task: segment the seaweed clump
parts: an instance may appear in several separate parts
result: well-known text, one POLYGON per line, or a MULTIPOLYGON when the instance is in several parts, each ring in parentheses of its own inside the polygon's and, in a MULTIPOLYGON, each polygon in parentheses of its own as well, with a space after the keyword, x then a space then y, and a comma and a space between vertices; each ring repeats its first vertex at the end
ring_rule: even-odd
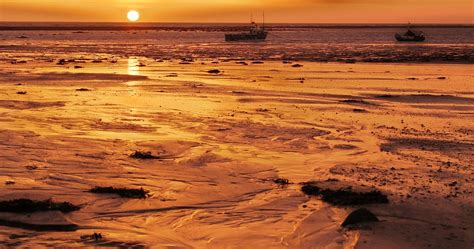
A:
POLYGON ((149 191, 147 191, 142 188, 138 189, 124 188, 104 187, 96 187, 92 189, 88 192, 99 194, 115 194, 121 197, 126 198, 141 199, 145 199, 150 196, 149 195, 149 191))
POLYGON ((371 105, 375 105, 371 103, 364 100, 358 99, 345 99, 347 100, 342 100, 340 101, 341 103, 356 104, 371 105))
POLYGON ((374 97, 379 98, 393 98, 397 97, 397 96, 389 94, 385 94, 381 95, 377 95, 374 97))
POLYGON ((320 196, 323 201, 335 205, 344 206, 355 205, 378 204, 384 204, 389 203, 388 197, 379 191, 374 190, 367 192, 360 192, 354 191, 349 188, 333 189, 327 188, 323 188, 316 186, 312 184, 304 184, 300 190, 307 195, 314 196, 320 196))
POLYGON ((282 186, 290 184, 289 180, 284 178, 275 178, 277 179, 273 179, 273 181, 275 184, 282 185, 282 186))
POLYGON ((23 213, 29 213, 45 211, 59 211, 65 213, 69 213, 75 211, 80 210, 81 207, 67 202, 54 202, 50 199, 42 201, 39 201, 27 199, 15 199, 17 200, 0 201, 0 212, 23 213))
POLYGON ((358 113, 365 113, 368 112, 364 109, 353 109, 353 112, 358 113))
POLYGON ((208 73, 211 74, 217 74, 221 73, 221 71, 217 69, 211 69, 213 70, 208 70, 208 73))
POLYGON ((86 235, 82 235, 80 236, 81 240, 92 240, 98 242, 96 241, 100 241, 104 238, 103 237, 101 233, 98 233, 94 232, 93 234, 89 235, 90 234, 86 235))
POLYGON ((130 155, 131 158, 147 160, 157 159, 161 159, 161 157, 152 155, 152 153, 150 152, 136 151, 130 155))

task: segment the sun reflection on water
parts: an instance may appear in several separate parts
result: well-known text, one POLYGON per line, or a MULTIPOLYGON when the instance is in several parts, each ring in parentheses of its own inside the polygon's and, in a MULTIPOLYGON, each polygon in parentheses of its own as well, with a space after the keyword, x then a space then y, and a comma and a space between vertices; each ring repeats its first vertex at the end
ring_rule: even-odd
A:
POLYGON ((137 76, 140 75, 140 69, 139 65, 140 63, 138 59, 136 58, 128 58, 128 74, 131 75, 137 76))

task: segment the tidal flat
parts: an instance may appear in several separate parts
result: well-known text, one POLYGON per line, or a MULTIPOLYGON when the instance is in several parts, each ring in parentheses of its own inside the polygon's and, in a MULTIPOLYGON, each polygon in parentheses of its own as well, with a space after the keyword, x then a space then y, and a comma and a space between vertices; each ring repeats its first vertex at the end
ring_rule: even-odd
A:
POLYGON ((117 246, 140 248, 261 248, 263 244, 267 248, 471 248, 474 243, 474 197, 472 192, 474 179, 474 75, 470 64, 337 63, 269 61, 202 59, 183 62, 176 59, 116 56, 108 58, 71 53, 50 55, 48 60, 26 55, 20 58, 25 63, 13 63, 6 59, 0 60, 0 202, 24 199, 72 203, 81 209, 66 213, 53 210, 25 213, 0 212, 0 246, 51 247, 117 246), (388 202, 345 206, 331 205, 318 196, 306 195, 301 189, 307 182, 322 183, 343 191, 375 191, 387 197, 388 202), (346 217, 357 208, 367 208, 380 220, 349 229, 341 227, 346 217), (119 194, 95 193, 90 190, 99 186, 146 193, 145 198, 124 198, 119 194), (74 227, 73 231, 41 231, 44 226, 74 227))

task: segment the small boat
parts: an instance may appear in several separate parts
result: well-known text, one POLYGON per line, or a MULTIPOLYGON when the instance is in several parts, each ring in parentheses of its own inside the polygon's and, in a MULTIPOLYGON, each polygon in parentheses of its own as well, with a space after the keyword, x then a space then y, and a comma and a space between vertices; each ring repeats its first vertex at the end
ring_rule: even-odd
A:
POLYGON ((225 40, 228 41, 265 41, 267 37, 268 33, 265 28, 264 23, 263 23, 262 27, 261 27, 254 22, 252 20, 251 24, 250 31, 246 33, 239 33, 225 34, 225 40))
POLYGON ((403 33, 405 34, 401 34, 399 33, 395 34, 395 39, 396 37, 397 41, 404 42, 422 42, 426 40, 424 33, 421 31, 416 31, 411 29, 409 24, 407 32, 403 33))

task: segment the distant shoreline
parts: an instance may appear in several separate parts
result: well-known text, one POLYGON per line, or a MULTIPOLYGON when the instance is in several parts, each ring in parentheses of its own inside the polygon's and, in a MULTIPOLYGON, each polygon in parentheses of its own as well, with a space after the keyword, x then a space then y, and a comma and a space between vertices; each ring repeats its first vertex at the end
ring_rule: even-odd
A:
MULTIPOLYGON (((67 22, 0 22, 0 31, 51 31, 55 30, 60 31, 82 31, 86 30, 93 31, 110 31, 133 30, 147 30, 170 31, 235 31, 247 29, 248 24, 240 23, 87 23, 83 22, 79 23, 67 22)), ((271 23, 266 25, 269 30, 300 29, 361 29, 372 28, 376 29, 393 28, 406 28, 408 24, 285 24, 271 23)), ((414 28, 474 28, 474 24, 411 24, 414 28)))

